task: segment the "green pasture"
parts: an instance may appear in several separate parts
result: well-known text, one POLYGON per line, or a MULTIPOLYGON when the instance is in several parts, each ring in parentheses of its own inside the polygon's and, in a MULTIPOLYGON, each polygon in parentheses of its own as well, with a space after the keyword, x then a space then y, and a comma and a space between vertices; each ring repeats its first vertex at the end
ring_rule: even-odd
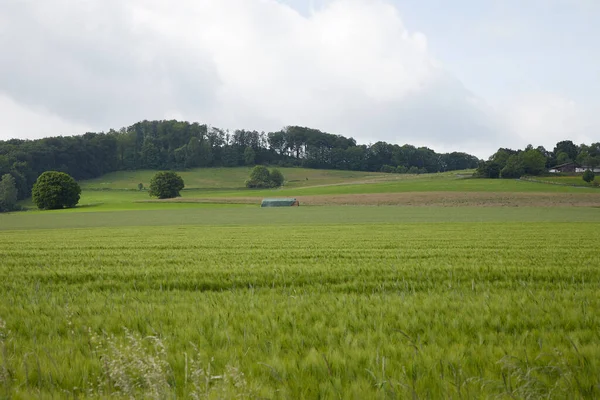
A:
MULTIPOLYGON (((8 215, 21 220, 23 230, 0 230, 0 394, 7 398, 78 398, 95 397, 158 398, 592 398, 600 396, 600 316, 600 265, 597 209, 555 210, 472 209, 472 216, 461 210, 414 210, 417 214, 391 207, 356 207, 279 209, 201 208, 184 210, 142 211, 30 214, 44 219, 25 221, 28 213, 8 215), (113 227, 98 227, 97 216, 113 227), (82 223, 75 229, 70 225, 74 217, 82 223)), ((10 219, 0 219, 3 229, 10 219)))
MULTIPOLYGON (((600 193, 596 188, 579 188, 513 180, 487 179, 470 179, 471 171, 456 171, 445 173, 414 175, 388 174, 351 171, 304 169, 298 168, 281 168, 287 182, 282 189, 252 190, 243 187, 249 173, 249 168, 206 168, 179 172, 187 187, 182 193, 182 197, 220 197, 313 195, 373 193, 424 192, 436 191, 503 192, 550 192, 600 193)), ((126 171, 109 174, 97 179, 80 182, 84 192, 88 197, 103 196, 87 193, 91 191, 117 189, 121 190, 130 189, 129 196, 142 199, 146 196, 139 192, 135 195, 138 182, 143 182, 146 188, 156 171, 126 171)))
MULTIPOLYGON (((334 184, 356 181, 407 178, 415 175, 402 175, 355 171, 306 169, 302 168, 278 168, 284 175, 286 179, 286 185, 290 187, 298 187, 334 184)), ((176 172, 184 179, 187 189, 243 189, 250 172, 251 167, 238 167, 236 168, 199 168, 176 172)), ((145 187, 149 186, 152 177, 157 171, 139 170, 141 171, 121 171, 108 174, 98 178, 81 182, 82 189, 123 189, 136 190, 139 183, 143 183, 145 187)))
MULTIPOLYGON (((186 187, 181 193, 182 199, 215 199, 249 197, 285 197, 323 195, 366 194, 422 192, 472 192, 587 193, 600 193, 599 189, 555 185, 515 180, 483 179, 467 178, 473 171, 456 171, 447 173, 414 175, 406 175, 341 171, 317 170, 294 168, 282 168, 288 182, 285 187, 278 189, 256 190, 241 187, 248 174, 248 168, 210 168, 192 170, 180 173, 184 179, 186 187)), ((126 171, 106 175, 98 179, 80 182, 82 189, 81 199, 78 206, 68 212, 110 211, 121 210, 165 210, 200 207, 193 204, 159 204, 143 203, 152 200, 147 190, 140 191, 135 189, 138 181, 145 182, 145 188, 155 171, 126 171)), ((30 199, 20 203, 28 210, 36 210, 30 199)))
POLYGON ((184 197, 200 196, 208 198, 213 197, 260 196, 271 196, 275 194, 283 196, 304 195, 328 195, 382 193, 427 192, 439 191, 460 192, 536 192, 559 193, 600 193, 597 188, 582 188, 554 185, 516 180, 458 178, 446 175, 424 174, 412 179, 393 181, 358 184, 345 184, 298 188, 285 188, 274 190, 259 190, 217 191, 203 192, 191 191, 183 193, 184 197))
MULTIPOLYGON (((579 175, 561 176, 549 175, 545 176, 535 177, 530 177, 530 179, 536 180, 542 182, 554 184, 572 185, 576 186, 589 187, 593 187, 592 183, 585 182, 582 177, 583 174, 577 174, 579 175)), ((596 178, 596 182, 600 182, 600 179, 596 178)))

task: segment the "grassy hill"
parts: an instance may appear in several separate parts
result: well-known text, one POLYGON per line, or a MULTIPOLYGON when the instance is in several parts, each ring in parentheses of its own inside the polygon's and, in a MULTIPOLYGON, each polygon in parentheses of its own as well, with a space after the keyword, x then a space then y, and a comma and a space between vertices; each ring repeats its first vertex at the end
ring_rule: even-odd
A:
MULTIPOLYGON (((400 175, 355 171, 331 170, 322 170, 299 168, 279 168, 286 178, 286 187, 294 188, 321 185, 327 185, 345 183, 374 182, 400 179, 400 175)), ((245 189, 244 184, 249 175, 251 168, 247 167, 237 168, 200 168, 177 172, 184 180, 187 189, 226 189, 230 190, 245 189)), ((111 173, 95 179, 84 181, 80 183, 83 190, 98 189, 137 189, 138 183, 143 183, 145 187, 149 186, 152 177, 157 171, 142 170, 140 171, 122 171, 111 173)))

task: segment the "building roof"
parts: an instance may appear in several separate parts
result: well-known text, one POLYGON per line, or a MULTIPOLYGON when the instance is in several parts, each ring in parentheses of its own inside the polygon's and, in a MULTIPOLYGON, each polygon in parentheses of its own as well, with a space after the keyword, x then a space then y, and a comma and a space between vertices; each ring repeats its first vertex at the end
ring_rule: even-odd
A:
POLYGON ((580 166, 578 163, 573 162, 569 162, 567 163, 562 164, 549 168, 552 169, 557 169, 569 166, 581 167, 580 166))

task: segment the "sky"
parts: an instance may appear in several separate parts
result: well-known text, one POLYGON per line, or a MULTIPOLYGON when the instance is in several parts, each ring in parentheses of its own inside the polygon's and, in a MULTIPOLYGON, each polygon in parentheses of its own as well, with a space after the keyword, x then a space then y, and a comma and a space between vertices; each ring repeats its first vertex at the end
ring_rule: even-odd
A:
POLYGON ((498 147, 522 148, 529 144, 552 149, 559 140, 569 139, 577 143, 600 142, 600 0, 177 0, 0 0, 0 140, 78 134, 118 129, 145 119, 178 119, 204 123, 221 128, 274 131, 290 125, 306 126, 355 138, 360 143, 386 142, 429 147, 437 151, 465 151, 487 159, 498 147))

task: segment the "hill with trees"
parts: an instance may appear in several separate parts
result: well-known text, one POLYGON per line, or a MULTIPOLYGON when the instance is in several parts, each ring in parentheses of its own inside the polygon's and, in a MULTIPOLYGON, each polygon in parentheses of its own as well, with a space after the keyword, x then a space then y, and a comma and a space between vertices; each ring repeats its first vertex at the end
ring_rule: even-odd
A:
POLYGON ((293 126, 269 133, 245 130, 228 131, 195 123, 170 120, 166 121, 141 121, 129 127, 102 133, 89 132, 79 136, 53 137, 36 140, 26 140, 14 139, 0 142, 0 176, 9 173, 15 178, 20 200, 30 196, 33 184, 41 173, 51 170, 67 173, 78 180, 95 178, 114 171, 147 169, 156 170, 179 170, 197 167, 230 167, 246 165, 266 164, 285 167, 300 166, 308 168, 366 171, 406 172, 417 173, 448 171, 477 167, 479 160, 475 156, 459 152, 440 154, 426 147, 404 146, 382 142, 358 145, 354 139, 328 133, 315 129, 293 126))
POLYGON ((126 128, 99 133, 89 132, 79 136, 53 137, 36 140, 14 139, 0 142, 0 176, 8 174, 14 177, 19 199, 28 198, 35 180, 45 171, 58 171, 67 173, 77 180, 92 179, 111 172, 131 170, 182 170, 199 167, 225 167, 261 165, 288 167, 398 173, 429 173, 478 168, 478 176, 490 178, 514 178, 524 174, 535 175, 558 163, 576 161, 591 165, 600 163, 600 143, 576 146, 572 141, 559 142, 553 151, 530 146, 523 150, 500 149, 488 161, 481 161, 477 157, 463 152, 439 153, 426 147, 392 144, 381 141, 371 144, 358 144, 355 139, 304 127, 292 126, 270 133, 246 130, 228 131, 202 124, 171 120, 138 122, 126 128))

